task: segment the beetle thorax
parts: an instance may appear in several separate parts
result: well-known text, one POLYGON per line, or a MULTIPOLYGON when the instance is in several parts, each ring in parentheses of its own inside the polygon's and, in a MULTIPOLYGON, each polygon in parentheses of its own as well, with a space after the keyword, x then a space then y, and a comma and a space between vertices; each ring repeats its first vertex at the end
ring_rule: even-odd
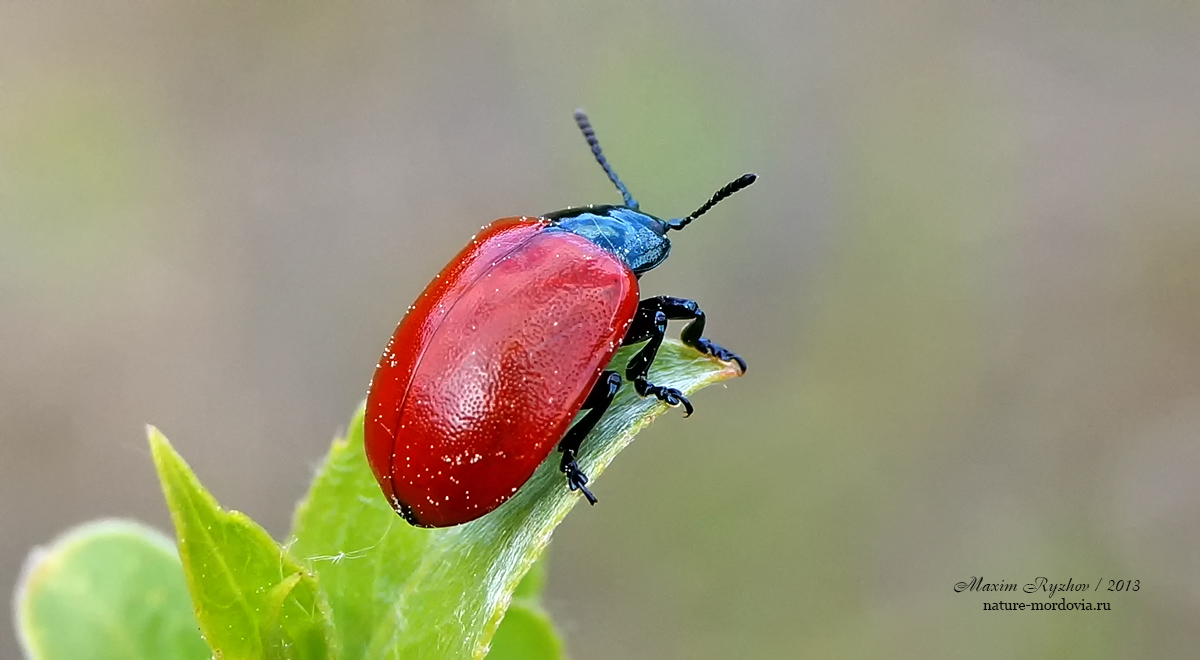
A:
POLYGON ((666 236, 667 224, 660 219, 629 207, 608 205, 569 208, 544 216, 553 222, 552 229, 558 229, 580 235, 621 259, 633 272, 639 275, 661 264, 669 255, 671 244, 666 236))

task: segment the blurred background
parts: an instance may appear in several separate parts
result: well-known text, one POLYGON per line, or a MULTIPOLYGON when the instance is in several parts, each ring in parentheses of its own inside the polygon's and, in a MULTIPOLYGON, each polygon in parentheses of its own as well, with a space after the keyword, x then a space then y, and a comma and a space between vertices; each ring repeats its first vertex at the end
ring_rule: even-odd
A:
MULTIPOLYGON (((1192 656, 1200 640, 1200 20, 1192 2, 660 2, 491 2, 308 5, 7 3, 0 6, 0 586, 9 594, 26 552, 72 525, 100 516, 134 517, 170 529, 144 438, 144 423, 159 425, 224 505, 245 511, 281 537, 319 459, 362 397, 384 343, 409 302, 479 227, 495 218, 619 200, 574 127, 571 110, 588 109, 614 166, 647 211, 682 216, 743 171, 762 179, 677 236, 672 260, 643 279, 644 294, 694 297, 709 314, 709 334, 750 361, 747 377, 698 394, 693 418, 669 415, 642 434, 595 486, 602 505, 573 513, 554 536, 548 602, 574 658, 1167 658, 1192 656), (954 594, 953 585, 977 575, 989 581, 1140 579, 1140 592, 1084 595, 1113 605, 1110 613, 982 612, 983 594, 954 594)), ((19 656, 8 622, 0 627, 0 658, 19 656)))

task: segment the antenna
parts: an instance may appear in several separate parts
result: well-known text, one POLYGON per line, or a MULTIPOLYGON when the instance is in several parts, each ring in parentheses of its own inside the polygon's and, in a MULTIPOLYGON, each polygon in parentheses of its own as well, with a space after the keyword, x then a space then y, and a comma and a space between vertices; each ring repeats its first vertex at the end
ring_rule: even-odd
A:
POLYGON ((747 173, 723 187, 714 194, 711 199, 687 217, 671 220, 666 223, 668 230, 680 230, 685 227, 691 222, 711 209, 725 199, 754 183, 758 177, 752 173, 747 173))
POLYGON ((607 161, 601 149, 592 126, 586 114, 581 109, 576 109, 574 115, 576 122, 588 143, 597 161, 602 167, 612 182, 620 192, 627 207, 635 210, 639 208, 638 204, 613 170, 607 161))

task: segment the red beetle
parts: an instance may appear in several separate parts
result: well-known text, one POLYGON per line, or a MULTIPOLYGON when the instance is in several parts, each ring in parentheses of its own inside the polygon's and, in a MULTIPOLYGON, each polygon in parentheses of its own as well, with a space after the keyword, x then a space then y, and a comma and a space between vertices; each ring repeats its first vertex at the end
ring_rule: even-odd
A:
POLYGON ((638 277, 666 260, 671 246, 665 232, 682 228, 727 197, 753 183, 756 175, 746 174, 718 191, 709 201, 687 217, 665 221, 643 213, 605 159, 585 114, 576 110, 575 117, 596 158, 624 198, 624 204, 576 207, 538 217, 504 218, 487 225, 431 282, 398 325, 377 367, 367 398, 364 433, 367 458, 383 491, 397 512, 416 527, 445 527, 474 520, 501 505, 524 484, 557 443, 568 486, 596 502, 575 459, 584 438, 600 419, 620 388, 621 375, 604 369, 620 345, 646 342, 628 363, 625 375, 640 396, 652 396, 692 413, 692 406, 679 390, 646 381, 669 320, 691 320, 681 333, 683 343, 746 369, 741 358, 702 337, 706 317, 694 301, 664 296, 639 301, 638 277), (570 423, 582 409, 588 411, 574 426, 570 423))

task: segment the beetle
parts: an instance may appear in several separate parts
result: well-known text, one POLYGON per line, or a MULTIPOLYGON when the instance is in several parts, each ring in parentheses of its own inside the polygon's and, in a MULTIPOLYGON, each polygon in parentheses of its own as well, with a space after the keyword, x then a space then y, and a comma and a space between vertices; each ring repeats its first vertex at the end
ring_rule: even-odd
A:
POLYGON ((649 382, 647 377, 670 320, 690 320, 679 336, 684 344, 746 370, 745 360, 703 337, 705 314, 693 300, 664 296, 639 300, 638 278, 667 259, 671 245, 666 232, 681 229, 731 195, 755 182, 755 174, 746 174, 723 187, 691 215, 666 221, 642 212, 604 156, 587 116, 577 109, 574 117, 594 156, 623 198, 623 204, 574 207, 537 217, 504 217, 483 228, 425 289, 400 322, 379 361, 367 397, 364 426, 365 452, 375 477, 392 507, 410 524, 421 527, 445 527, 471 521, 491 511, 514 495, 557 444, 568 488, 580 492, 593 505, 596 501, 576 460, 582 442, 612 402, 622 381, 619 372, 605 369, 619 346, 646 343, 627 364, 624 375, 641 397, 652 396, 691 415, 694 407, 678 389, 649 382))

